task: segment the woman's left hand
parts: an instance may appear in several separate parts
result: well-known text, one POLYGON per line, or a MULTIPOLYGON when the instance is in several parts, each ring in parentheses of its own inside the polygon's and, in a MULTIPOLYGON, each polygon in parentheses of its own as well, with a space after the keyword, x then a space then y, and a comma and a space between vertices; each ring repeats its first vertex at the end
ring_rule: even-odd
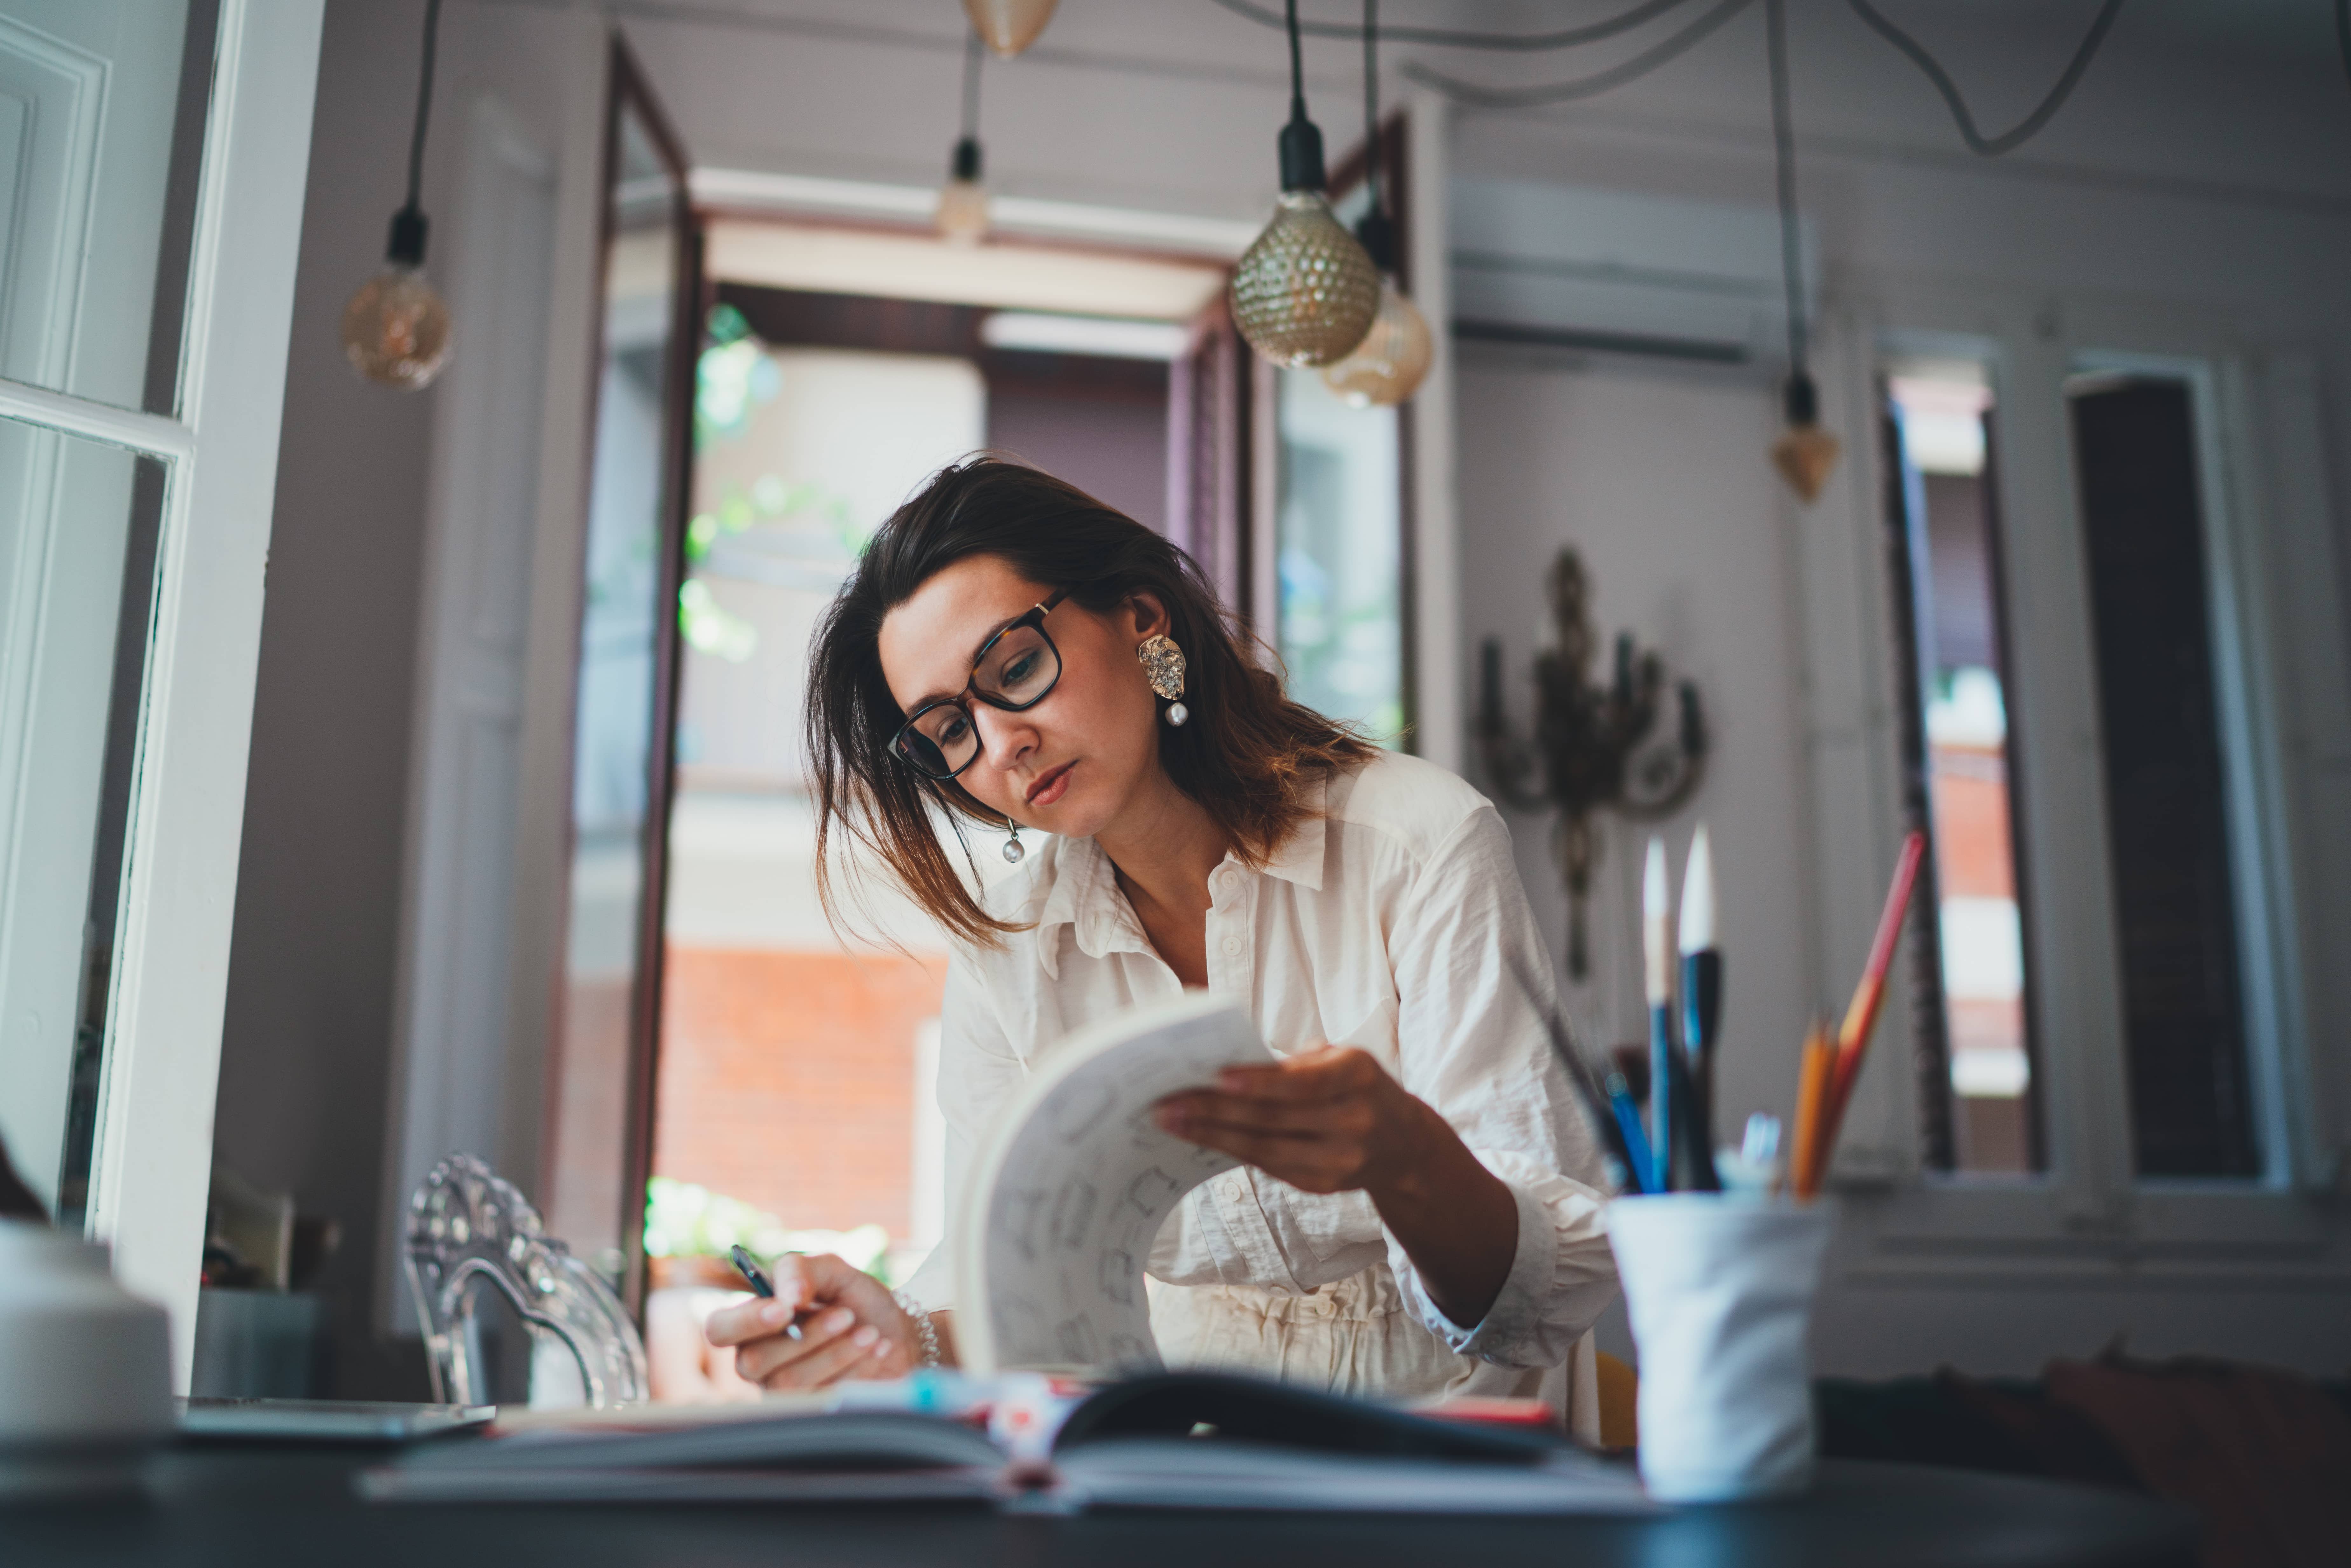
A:
POLYGON ((1158 1126, 1175 1136, 1227 1153, 1305 1192, 1322 1194, 1365 1188, 1375 1195, 1408 1183, 1426 1167, 1433 1121, 1449 1142, 1450 1133, 1432 1109, 1403 1089, 1367 1051, 1324 1045, 1270 1065, 1228 1068, 1219 1074, 1217 1089, 1186 1092, 1163 1100, 1154 1112, 1158 1126))

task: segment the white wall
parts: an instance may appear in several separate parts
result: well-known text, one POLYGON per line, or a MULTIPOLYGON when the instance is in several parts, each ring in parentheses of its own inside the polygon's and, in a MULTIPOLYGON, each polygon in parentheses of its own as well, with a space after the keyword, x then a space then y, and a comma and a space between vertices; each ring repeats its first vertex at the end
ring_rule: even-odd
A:
MULTIPOLYGON (((2074 100, 2043 137, 1996 164, 1965 154, 1926 82, 1838 5, 1791 7, 1803 198, 1824 252, 1832 367, 1858 365, 1872 325, 1917 298, 2062 329, 2105 311, 2218 324, 2237 341, 2315 352, 2337 519, 2351 430, 2351 298, 2338 283, 2351 244, 2351 113, 2324 6, 2146 1, 2128 9, 2074 100)), ((332 347, 334 312, 378 256, 404 144, 418 0, 330 4, 296 328, 222 1103, 222 1153, 354 1225, 378 1200, 431 403, 359 386, 332 347)), ((1802 631, 1819 617, 1828 511, 1800 518, 1761 462, 1773 416, 1766 373, 1708 375, 1481 354, 1465 364, 1460 400, 1464 653, 1490 627, 1524 660, 1541 623, 1532 572, 1571 532, 1591 556, 1603 624, 1629 626, 1706 686, 1720 747, 1704 798, 1724 869, 1731 1029, 1772 1038, 1840 991, 1876 898, 1865 886, 1827 920, 1775 887, 1813 878, 1822 750, 1816 703, 1830 676, 1869 722, 1867 682, 1809 665, 1802 631)), ((1286 87, 1277 37, 1198 0, 1072 0, 1029 57, 988 70, 983 131, 998 190, 1228 218, 1252 218, 1270 203, 1286 87)), ((732 8, 628 0, 614 6, 701 164, 925 183, 940 177, 954 132, 960 18, 944 0, 750 0, 732 8)), ((1823 1343, 1833 1369, 2028 1368, 2131 1327, 2138 1349, 2200 1348, 2341 1367, 2348 1267, 2289 1288, 2136 1287, 2125 1277, 2057 1287, 2032 1270, 1851 1285, 1832 1299, 1823 1343)), ((1651 79, 1573 109, 1462 116, 1452 131, 1460 171, 1764 204, 1771 190, 1759 7, 1651 79)), ((573 177, 584 155, 564 77, 565 8, 541 0, 454 0, 444 22, 443 111, 425 194, 444 245, 455 215, 454 151, 467 94, 493 85, 573 177)), ((2070 52, 2080 8, 1988 1, 1912 10, 1995 126, 2022 113, 2070 52)), ((1353 51, 1313 42, 1308 86, 1334 152, 1360 120, 1353 51)), ((1482 80, 1540 80, 1599 63, 1468 56, 1442 63, 1482 80)), ((1549 7, 1425 3, 1415 16, 1534 26, 1549 7)), ((1524 821, 1521 869, 1557 936, 1543 824, 1524 821)), ((1612 841, 1594 929, 1603 930, 1632 854, 1612 841)), ((2351 1051, 2328 1032, 2321 1065, 2351 1105, 2351 1051)), ((1852 526, 1871 501, 1848 471, 1834 517, 1852 526)), ((1732 1094, 1764 1103, 1769 1081, 1727 1066, 1732 1094)), ((1848 383, 1832 382, 1829 416, 1855 439, 1848 383)), ((347 1261, 376 1250, 354 1234, 347 1261)))

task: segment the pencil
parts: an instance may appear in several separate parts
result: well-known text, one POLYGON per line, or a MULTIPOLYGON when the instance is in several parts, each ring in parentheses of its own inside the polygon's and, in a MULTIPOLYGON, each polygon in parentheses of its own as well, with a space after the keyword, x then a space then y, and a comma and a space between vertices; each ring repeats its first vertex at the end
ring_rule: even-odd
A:
POLYGON ((1826 1155, 1821 1148, 1824 1105, 1835 1051, 1827 1039, 1825 1024, 1816 1019, 1802 1047, 1787 1179, 1792 1193, 1800 1201, 1809 1201, 1815 1194, 1826 1155))
POLYGON ((1825 1104, 1827 1139, 1833 1139, 1867 1051, 1926 846, 1924 834, 1913 830, 1904 840, 1866 964, 1845 1014, 1838 1037, 1835 1070, 1825 1104))

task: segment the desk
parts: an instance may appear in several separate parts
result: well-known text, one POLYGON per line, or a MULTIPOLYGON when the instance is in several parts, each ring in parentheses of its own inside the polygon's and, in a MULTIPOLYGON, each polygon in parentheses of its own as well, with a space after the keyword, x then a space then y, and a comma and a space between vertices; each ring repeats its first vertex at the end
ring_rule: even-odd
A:
POLYGON ((154 1461, 149 1503, 0 1511, 0 1560, 10 1568, 785 1568, 788 1564, 1032 1568, 1101 1563, 1118 1568, 1376 1568, 1386 1563, 1420 1568, 1747 1568, 1750 1565, 2031 1568, 2064 1564, 2193 1568, 2194 1522, 2184 1511, 2138 1497, 2029 1480, 1917 1467, 1827 1461, 1815 1494, 1796 1503, 1687 1511, 1657 1520, 1517 1520, 1112 1513, 1068 1519, 1008 1518, 979 1510, 933 1507, 866 1510, 366 1506, 350 1492, 350 1471, 376 1459, 370 1451, 214 1446, 175 1449, 154 1461))

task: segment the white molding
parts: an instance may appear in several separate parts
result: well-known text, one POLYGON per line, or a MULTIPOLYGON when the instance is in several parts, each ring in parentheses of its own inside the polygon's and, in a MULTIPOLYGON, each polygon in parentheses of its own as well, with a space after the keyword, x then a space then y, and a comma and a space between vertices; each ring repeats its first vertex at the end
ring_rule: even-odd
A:
POLYGON ((1410 407, 1405 434, 1411 446, 1413 542, 1414 747, 1416 754, 1459 775, 1466 769, 1468 714, 1461 625, 1455 349, 1451 330, 1448 183, 1451 177, 1450 105, 1435 93, 1415 89, 1405 110, 1410 272, 1418 308, 1432 326, 1433 353, 1430 367, 1410 407))
MULTIPOLYGON (((64 88, 67 124, 64 136, 53 136, 40 120, 41 101, 31 101, 31 155, 18 171, 17 213, 42 193, 35 191, 44 172, 57 178, 57 188, 47 193, 57 211, 46 223, 34 220, 33 235, 48 230, 48 254, 35 265, 13 244, 0 246, 8 296, 0 298, 0 356, 13 349, 10 329, 28 305, 41 328, 30 375, 47 386, 68 381, 79 329, 89 237, 93 220, 107 89, 112 74, 108 61, 5 16, 0 16, 0 74, 12 60, 46 72, 64 88), (15 297, 15 288, 27 280, 48 296, 37 302, 15 297)), ((16 241, 12 222, 0 225, 0 241, 16 241)), ((0 357, 0 368, 26 374, 9 357, 0 357)))
POLYGON ((538 473, 530 457, 542 428, 558 162, 500 98, 484 93, 465 118, 461 183, 449 256, 448 296, 455 319, 468 324, 465 352, 442 378, 436 396, 415 691, 391 1088, 379 1207, 378 1328, 400 1334, 415 1333, 400 1262, 409 1197, 438 1158, 470 1153, 510 1171, 517 1160, 506 1145, 506 1044, 514 973, 508 960, 524 669, 538 473))
MULTIPOLYGON (((1236 259, 1256 237, 1262 223, 1111 207, 1057 200, 991 194, 988 204, 989 226, 997 233, 1072 237, 1191 252, 1225 260, 1236 259)), ((696 167, 689 174, 689 191, 695 204, 736 212, 844 215, 904 221, 928 227, 939 199, 937 188, 737 169, 696 167)))
POLYGON ((515 893, 503 1145, 514 1165, 505 1175, 547 1208, 559 978, 562 975, 569 868, 574 707, 579 654, 584 542, 595 387, 610 35, 601 17, 583 8, 568 14, 557 48, 562 102, 552 143, 560 150, 542 415, 525 675, 513 887, 515 893))
POLYGON ((163 517, 148 677, 127 839, 127 863, 90 1194, 89 1229, 114 1244, 117 1272, 132 1290, 162 1302, 172 1314, 175 1379, 183 1390, 190 1374, 223 1019, 287 350, 324 0, 224 0, 193 256, 183 402, 194 445, 174 472, 163 517))

